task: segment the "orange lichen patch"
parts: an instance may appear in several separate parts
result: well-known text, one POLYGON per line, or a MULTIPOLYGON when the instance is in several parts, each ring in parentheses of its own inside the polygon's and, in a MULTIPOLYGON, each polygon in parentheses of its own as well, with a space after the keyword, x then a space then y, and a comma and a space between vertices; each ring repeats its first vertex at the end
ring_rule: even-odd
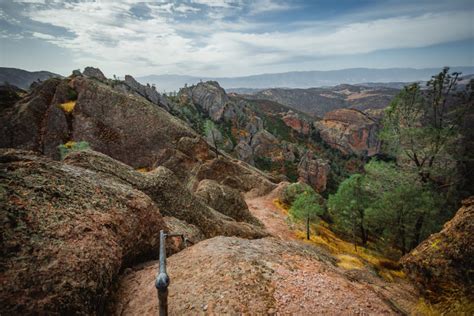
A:
POLYGON ((138 168, 135 170, 141 173, 145 173, 150 171, 149 170, 147 167, 143 167, 142 168, 138 168))
POLYGON ((64 103, 63 103, 59 105, 61 109, 65 112, 70 113, 72 112, 76 104, 76 101, 69 101, 64 103))

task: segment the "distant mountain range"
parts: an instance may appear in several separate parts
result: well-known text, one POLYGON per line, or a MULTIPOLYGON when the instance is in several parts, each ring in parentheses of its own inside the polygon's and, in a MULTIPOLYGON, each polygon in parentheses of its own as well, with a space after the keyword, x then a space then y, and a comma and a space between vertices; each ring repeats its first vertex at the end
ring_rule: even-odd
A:
POLYGON ((342 108, 354 108, 362 111, 371 110, 383 109, 390 103, 394 96, 401 90, 387 87, 372 87, 343 84, 334 87, 314 88, 301 89, 299 88, 275 88, 265 89, 249 94, 241 94, 240 96, 248 100, 267 100, 275 102, 300 111, 314 117, 323 117, 327 112, 342 108))
POLYGON ((53 77, 62 77, 62 76, 51 72, 45 71, 38 71, 32 72, 20 69, 14 68, 0 67, 0 85, 7 83, 23 89, 28 89, 32 83, 38 80, 43 81, 53 77))
MULTIPOLYGON (((177 91, 186 85, 190 85, 209 80, 217 81, 226 91, 242 94, 252 94, 264 89, 279 88, 299 88, 332 87, 342 84, 361 85, 368 87, 401 89, 407 82, 423 82, 430 79, 432 75, 439 72, 442 68, 426 68, 420 69, 406 68, 373 69, 367 68, 354 68, 348 69, 325 71, 310 71, 267 74, 239 77, 203 77, 180 75, 152 75, 135 78, 143 84, 149 83, 155 85, 160 92, 177 91)), ((0 67, 0 86, 6 82, 23 89, 28 89, 32 82, 39 80, 43 81, 49 78, 63 76, 47 71, 38 71, 32 72, 16 68, 0 67)), ((462 66, 460 67, 452 67, 451 71, 463 72, 464 84, 474 75, 474 66, 462 66)))
MULTIPOLYGON (((155 84, 158 90, 162 92, 171 91, 176 91, 186 84, 191 85, 203 81, 213 80, 218 81, 221 86, 227 90, 232 90, 236 88, 244 88, 261 89, 282 87, 287 88, 303 88, 333 86, 341 84, 359 84, 370 83, 370 85, 384 83, 391 83, 395 86, 389 85, 387 87, 395 87, 399 88, 403 83, 429 80, 431 76, 441 71, 441 68, 424 68, 420 69, 408 68, 395 68, 381 69, 359 68, 325 71, 309 71, 254 75, 241 77, 203 77, 179 75, 151 75, 137 78, 137 80, 144 84, 146 83, 155 84)), ((474 67, 470 66, 463 66, 459 67, 452 67, 451 70, 461 72, 465 75, 474 74, 474 67)))

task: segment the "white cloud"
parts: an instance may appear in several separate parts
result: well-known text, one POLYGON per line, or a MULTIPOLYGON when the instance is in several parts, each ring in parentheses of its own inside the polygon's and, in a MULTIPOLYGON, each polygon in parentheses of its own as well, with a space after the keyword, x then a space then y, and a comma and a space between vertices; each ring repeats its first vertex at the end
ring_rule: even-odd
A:
MULTIPOLYGON (((71 65, 71 69, 88 65, 100 66, 108 75, 128 73, 139 75, 158 73, 202 74, 212 76, 229 76, 268 71, 269 64, 282 64, 299 57, 318 57, 366 53, 388 49, 421 47, 474 37, 471 20, 472 12, 464 11, 445 12, 412 16, 402 16, 358 22, 333 23, 326 21, 331 27, 321 27, 321 21, 309 22, 296 28, 284 31, 273 30, 269 25, 240 18, 229 21, 222 17, 236 11, 233 6, 244 5, 241 1, 209 0, 194 0, 191 5, 168 3, 148 4, 150 18, 138 19, 129 11, 135 1, 76 2, 57 6, 37 7, 25 13, 29 19, 66 29, 73 36, 56 37, 40 32, 32 32, 33 36, 71 50, 74 54, 77 65, 71 65), (192 19, 178 22, 172 12, 191 13, 206 9, 194 7, 194 4, 208 6, 207 16, 205 20, 192 19)), ((251 2, 247 8, 251 15, 260 12, 291 9, 285 3, 263 0, 258 2, 251 2)))
POLYGON ((54 41, 56 38, 57 37, 48 34, 37 32, 33 32, 32 35, 33 36, 37 38, 46 40, 50 41, 54 41))

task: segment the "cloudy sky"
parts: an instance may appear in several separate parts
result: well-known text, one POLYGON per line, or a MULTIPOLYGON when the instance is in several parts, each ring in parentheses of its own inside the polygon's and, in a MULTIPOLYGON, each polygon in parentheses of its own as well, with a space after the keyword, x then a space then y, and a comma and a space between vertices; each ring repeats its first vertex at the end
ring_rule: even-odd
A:
POLYGON ((400 67, 474 66, 474 0, 409 1, 401 0, 312 0, 306 1, 254 0, 208 0, 158 1, 94 1, 0 0, 0 66, 21 68, 29 70, 48 70, 65 75, 75 69, 90 65, 100 67, 108 76, 130 74, 138 76, 152 74, 173 74, 211 76, 234 76, 302 70, 325 70, 360 67, 383 68, 400 67))

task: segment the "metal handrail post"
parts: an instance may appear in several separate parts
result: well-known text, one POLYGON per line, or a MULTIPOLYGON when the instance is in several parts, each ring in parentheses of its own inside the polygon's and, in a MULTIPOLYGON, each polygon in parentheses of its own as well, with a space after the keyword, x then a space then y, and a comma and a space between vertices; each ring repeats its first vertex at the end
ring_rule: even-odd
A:
POLYGON ((160 242, 159 265, 159 272, 156 278, 155 285, 157 289, 158 298, 159 304, 159 316, 168 316, 168 288, 170 281, 169 277, 166 271, 166 235, 163 230, 160 230, 160 242))

